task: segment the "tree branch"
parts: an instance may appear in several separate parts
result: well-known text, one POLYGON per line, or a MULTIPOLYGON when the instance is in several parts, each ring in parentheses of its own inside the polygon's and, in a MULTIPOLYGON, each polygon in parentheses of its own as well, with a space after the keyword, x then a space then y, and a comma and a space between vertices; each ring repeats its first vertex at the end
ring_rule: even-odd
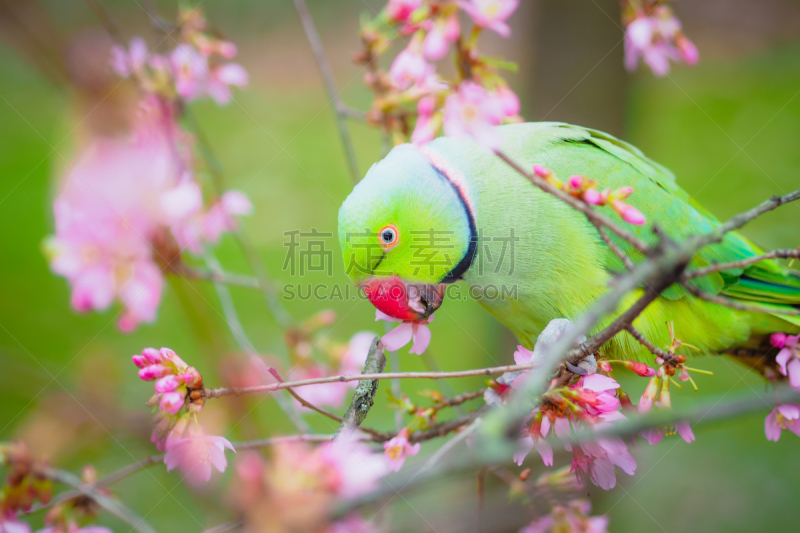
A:
POLYGON ((784 314, 790 316, 800 316, 800 310, 796 309, 791 309, 777 304, 773 307, 761 306, 741 303, 733 299, 718 295, 711 294, 700 289, 688 283, 682 283, 682 286, 688 290, 693 295, 703 300, 730 308, 748 312, 780 314, 784 314))
POLYGON ((378 337, 372 343, 365 364, 361 380, 355 390, 352 399, 334 438, 342 434, 346 434, 358 427, 366 417, 374 402, 378 387, 378 379, 363 380, 364 376, 372 374, 380 374, 386 366, 386 359, 384 354, 385 348, 378 337))

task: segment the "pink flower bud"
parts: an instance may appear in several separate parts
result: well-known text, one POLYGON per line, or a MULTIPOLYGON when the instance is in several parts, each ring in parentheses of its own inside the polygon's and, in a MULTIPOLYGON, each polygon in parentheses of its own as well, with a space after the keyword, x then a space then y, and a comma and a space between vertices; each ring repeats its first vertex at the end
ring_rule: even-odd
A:
POLYGON ((634 191, 633 187, 628 186, 624 186, 617 189, 612 195, 617 199, 624 199, 631 195, 634 191))
POLYGON ((151 364, 158 364, 162 362, 163 357, 160 351, 150 347, 142 349, 142 356, 151 364))
POLYGON ((237 48, 235 44, 227 41, 221 41, 218 46, 218 50, 219 55, 226 59, 232 59, 237 53, 237 48))
POLYGON ((163 395, 160 404, 161 410, 171 414, 176 414, 182 408, 184 401, 183 395, 177 392, 170 392, 163 395))
POLYGON ((630 361, 626 361, 624 364, 625 367, 634 372, 640 376, 645 377, 652 377, 656 375, 656 370, 643 363, 639 362, 630 361))
POLYGON ((541 165, 534 165, 533 168, 534 173, 538 176, 545 179, 553 175, 551 171, 545 167, 541 165))
POLYGON ((638 225, 643 225, 646 221, 644 215, 634 207, 619 200, 613 200, 611 203, 613 209, 621 216, 623 220, 631 224, 638 225))
POLYGON ((782 348, 785 346, 787 335, 784 333, 777 332, 779 333, 773 333, 770 338, 771 345, 777 348, 782 348))
POLYGON ((570 177, 568 182, 570 187, 574 189, 581 189, 583 184, 583 177, 579 175, 575 175, 571 177, 570 177))
POLYGON ((583 195, 584 201, 592 205, 598 205, 601 203, 602 199, 601 193, 594 188, 590 188, 585 191, 583 195))
POLYGON ((174 392, 179 387, 181 383, 177 375, 171 374, 163 377, 157 380, 155 384, 155 391, 159 393, 167 393, 174 392))
POLYGON ((152 381, 172 373, 174 372, 171 368, 161 365, 150 365, 146 367, 139 370, 138 374, 140 379, 147 381, 152 381))
POLYGON ((139 369, 146 367, 150 364, 147 360, 143 355, 135 355, 131 357, 133 362, 139 369))
POLYGON ((652 406, 654 401, 658 395, 661 388, 661 379, 653 376, 649 381, 647 386, 640 400, 638 407, 638 412, 643 413, 649 411, 652 406))
POLYGON ((610 363, 606 361, 600 361, 596 364, 598 365, 598 370, 603 372, 605 373, 609 373, 612 371, 612 367, 610 363))
POLYGON ((199 372, 193 367, 190 367, 179 376, 182 381, 188 386, 192 388, 198 388, 202 383, 202 378, 199 372))
POLYGON ((427 96, 420 99, 418 103, 418 112, 419 116, 424 117, 429 117, 433 113, 435 106, 435 98, 431 96, 427 96))
POLYGON ((160 351, 164 359, 171 362, 177 368, 183 368, 188 366, 174 351, 166 347, 162 347, 160 351))

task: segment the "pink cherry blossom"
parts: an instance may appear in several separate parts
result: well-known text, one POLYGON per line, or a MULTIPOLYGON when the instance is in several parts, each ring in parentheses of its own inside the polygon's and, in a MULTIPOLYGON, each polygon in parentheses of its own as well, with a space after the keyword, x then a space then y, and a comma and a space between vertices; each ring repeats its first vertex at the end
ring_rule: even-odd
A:
POLYGON ((511 30, 505 22, 518 7, 519 0, 459 0, 458 4, 473 20, 476 25, 492 30, 504 37, 508 37, 511 33, 511 30))
POLYGON ((232 87, 244 88, 249 82, 249 76, 246 70, 241 65, 234 63, 230 63, 211 68, 208 80, 207 93, 220 105, 226 105, 232 100, 232 87))
POLYGON ((765 432, 768 440, 773 441, 778 441, 783 430, 790 430, 800 437, 800 405, 794 404, 782 404, 775 407, 766 418, 765 423, 765 432))
POLYGON ((237 217, 251 214, 253 207, 246 195, 239 191, 228 191, 222 195, 220 200, 207 209, 194 212, 191 216, 186 217, 172 224, 171 230, 179 246, 193 253, 198 254, 202 252, 204 243, 216 243, 222 234, 237 230, 239 226, 237 217))
POLYGON ((388 465, 390 471, 397 472, 401 469, 407 456, 415 456, 420 450, 421 444, 419 443, 412 445, 408 442, 409 432, 408 428, 403 428, 395 437, 384 443, 384 452, 388 465))
POLYGON ((447 17, 439 17, 432 21, 426 21, 428 32, 423 42, 423 53, 426 58, 432 61, 437 61, 443 58, 447 54, 450 44, 458 39, 460 32, 460 27, 457 15, 452 15, 447 17))
POLYGON ((227 466, 227 461, 225 455, 225 448, 235 451, 231 443, 223 437, 205 435, 201 429, 197 428, 187 438, 167 439, 164 460, 168 472, 178 468, 183 471, 184 478, 191 484, 195 485, 209 481, 213 468, 220 472, 224 472, 227 466))
POLYGON ((396 88, 401 90, 405 90, 429 77, 434 70, 432 66, 426 62, 421 54, 408 48, 400 52, 393 62, 388 73, 389 79, 396 88))
POLYGON ((392 322, 400 322, 402 323, 381 338, 382 342, 389 351, 395 351, 412 341, 412 346, 408 353, 421 355, 427 348, 431 339, 431 332, 427 325, 434 320, 433 314, 426 319, 411 321, 405 321, 391 317, 376 309, 376 320, 384 320, 392 322))
POLYGON ((503 85, 494 90, 493 97, 497 99, 502 108, 503 114, 507 117, 514 117, 520 114, 520 101, 516 94, 507 86, 503 85))
POLYGON ((170 55, 170 63, 176 90, 179 96, 185 100, 189 101, 205 96, 210 72, 207 58, 197 51, 196 47, 186 44, 179 44, 170 55))
POLYGON ((694 44, 682 34, 680 22, 667 10, 659 9, 655 15, 638 17, 628 25, 625 35, 625 66, 630 71, 635 70, 640 59, 647 63, 654 75, 659 77, 668 74, 670 69, 670 61, 682 61, 690 65, 696 64, 699 59, 699 54, 694 44))
POLYGON ((447 136, 458 138, 470 138, 480 145, 493 150, 500 147, 500 132, 494 127, 500 124, 505 116, 503 108, 503 102, 493 96, 484 88, 472 82, 467 81, 460 85, 458 92, 449 95, 445 101, 444 120, 444 131, 447 136))

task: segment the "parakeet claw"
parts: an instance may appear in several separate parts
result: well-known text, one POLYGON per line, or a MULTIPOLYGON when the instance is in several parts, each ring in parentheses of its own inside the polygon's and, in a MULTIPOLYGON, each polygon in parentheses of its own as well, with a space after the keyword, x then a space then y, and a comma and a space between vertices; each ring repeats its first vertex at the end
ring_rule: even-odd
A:
POLYGON ((399 278, 394 276, 383 278, 372 278, 361 285, 371 303, 382 312, 391 317, 403 320, 424 320, 431 316, 440 306, 444 298, 445 284, 425 284, 405 283, 399 278))

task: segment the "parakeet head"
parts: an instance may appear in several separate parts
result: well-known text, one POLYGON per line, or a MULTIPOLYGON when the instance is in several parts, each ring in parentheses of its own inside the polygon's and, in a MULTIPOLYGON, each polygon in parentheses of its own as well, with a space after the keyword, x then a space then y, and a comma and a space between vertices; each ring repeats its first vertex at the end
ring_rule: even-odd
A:
POLYGON ((344 202, 339 212, 339 236, 346 272, 354 282, 363 288, 372 303, 381 311, 395 318, 410 320, 426 318, 442 304, 445 284, 458 280, 470 265, 475 252, 475 222, 459 188, 444 173, 433 166, 429 158, 413 145, 402 145, 393 149, 385 159, 373 166, 344 202))

